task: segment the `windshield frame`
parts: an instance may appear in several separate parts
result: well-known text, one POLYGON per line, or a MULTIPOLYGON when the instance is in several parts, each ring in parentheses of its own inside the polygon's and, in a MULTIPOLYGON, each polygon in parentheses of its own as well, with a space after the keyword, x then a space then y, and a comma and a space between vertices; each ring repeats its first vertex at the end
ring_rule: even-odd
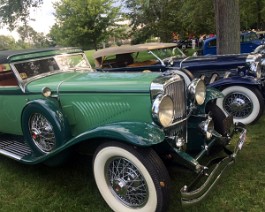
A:
POLYGON ((92 72, 94 71, 91 66, 85 54, 83 53, 72 53, 70 54, 64 54, 49 56, 45 57, 37 58, 10 63, 10 66, 18 81, 18 83, 22 91, 25 93, 25 89, 27 84, 35 80, 49 76, 61 73, 70 72, 83 72, 87 71, 88 72, 92 72), (54 71, 50 71, 33 76, 26 79, 22 79, 21 75, 16 66, 16 65, 25 63, 29 62, 27 63, 38 61, 50 59, 54 59, 55 62, 58 63, 58 57, 66 57, 75 56, 77 55, 81 55, 82 57, 86 62, 88 66, 86 67, 78 67, 74 68, 62 69, 59 64, 57 64, 59 68, 59 69, 54 71))

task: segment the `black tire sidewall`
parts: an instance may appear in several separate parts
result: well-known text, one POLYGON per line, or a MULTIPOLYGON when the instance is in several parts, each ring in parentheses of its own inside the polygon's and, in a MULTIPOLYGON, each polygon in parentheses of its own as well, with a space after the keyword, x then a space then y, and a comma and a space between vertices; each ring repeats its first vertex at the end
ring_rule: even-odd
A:
POLYGON ((224 136, 226 136, 227 132, 226 133, 226 128, 223 121, 226 117, 225 113, 215 104, 213 103, 208 103, 206 107, 206 113, 211 113, 211 117, 212 117, 214 123, 214 127, 217 132, 224 136))

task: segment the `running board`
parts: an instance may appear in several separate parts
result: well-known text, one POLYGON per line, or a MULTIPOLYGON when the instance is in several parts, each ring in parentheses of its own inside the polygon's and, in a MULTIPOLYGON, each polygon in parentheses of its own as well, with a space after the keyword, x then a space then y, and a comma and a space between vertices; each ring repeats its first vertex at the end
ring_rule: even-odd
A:
POLYGON ((6 134, 0 134, 0 154, 4 155, 11 158, 18 160, 20 160, 24 157, 31 154, 32 153, 30 148, 29 147, 24 141, 24 140, 23 136, 17 136, 6 134))

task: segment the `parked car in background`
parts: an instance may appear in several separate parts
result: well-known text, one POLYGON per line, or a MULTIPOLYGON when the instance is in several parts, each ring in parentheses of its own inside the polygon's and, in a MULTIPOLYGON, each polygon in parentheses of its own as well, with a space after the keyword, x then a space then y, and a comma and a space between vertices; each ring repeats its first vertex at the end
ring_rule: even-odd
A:
MULTIPOLYGON (((258 46, 263 44, 265 42, 261 39, 259 39, 259 37, 256 32, 251 31, 247 32, 241 33, 240 38, 240 47, 241 53, 249 53, 254 51, 258 46)), ((216 55, 216 36, 204 40, 202 47, 198 52, 198 55, 216 55)))
POLYGON ((184 56, 180 49, 173 43, 148 43, 131 46, 113 47, 97 51, 94 55, 96 67, 98 71, 117 72, 121 71, 130 72, 136 71, 153 72, 164 72, 172 69, 179 74, 185 72, 198 78, 203 78, 208 86, 219 89, 226 96, 217 99, 217 105, 227 114, 233 114, 235 122, 241 122, 245 124, 249 124, 258 120, 262 114, 264 109, 264 78, 265 74, 264 65, 264 58, 263 54, 252 54, 222 55, 196 56, 189 57, 184 56), (123 62, 127 61, 125 57, 130 57, 130 61, 125 63, 117 63, 121 57, 123 62), (178 68, 183 69, 180 72, 178 68))
POLYGON ((260 50, 257 50, 258 53, 242 54, 220 55, 215 55, 192 57, 188 57, 181 59, 176 59, 173 66, 187 69, 197 77, 203 78, 208 86, 216 88, 221 91, 225 97, 216 101, 217 105, 227 114, 233 114, 235 121, 239 121, 245 124, 250 124, 255 122, 262 116, 264 109, 265 87, 265 57, 260 50))
POLYGON ((170 71, 163 73, 102 73, 93 71, 82 50, 74 48, 53 48, 46 49, 15 51, 0 51, 0 63, 6 67, 0 74, 0 102, 1 106, 0 117, 0 154, 26 164, 32 164, 43 163, 55 166, 67 159, 72 159, 71 155, 74 150, 82 149, 93 155, 92 165, 96 183, 102 196, 113 211, 164 211, 168 204, 170 181, 168 172, 162 159, 172 160, 187 168, 197 175, 196 179, 200 181, 205 176, 206 180, 199 186, 197 181, 190 186, 182 186, 181 195, 183 204, 189 205, 201 201, 212 187, 228 165, 232 164, 238 152, 245 141, 246 131, 244 127, 238 123, 234 125, 231 116, 226 117, 219 108, 209 103, 220 94, 213 89, 210 96, 206 96, 206 90, 205 85, 201 79, 192 79, 188 86, 182 76, 170 71), (217 144, 225 149, 226 157, 212 160, 203 156, 210 154, 212 148, 217 144), (232 136, 238 136, 237 143, 231 144, 232 136), (228 151, 228 144, 236 146, 232 151, 228 151), (215 169, 209 169, 213 163, 215 169))

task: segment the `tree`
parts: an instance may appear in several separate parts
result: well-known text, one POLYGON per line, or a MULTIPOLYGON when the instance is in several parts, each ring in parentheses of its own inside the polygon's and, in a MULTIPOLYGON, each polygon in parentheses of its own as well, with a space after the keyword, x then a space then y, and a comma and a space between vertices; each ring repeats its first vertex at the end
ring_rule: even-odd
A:
POLYGON ((43 0, 0 0, 0 11, 1 25, 8 25, 9 29, 13 30, 17 25, 17 24, 21 22, 23 23, 27 23, 29 15, 30 8, 33 7, 38 7, 41 3, 42 5, 43 0))
POLYGON ((240 53, 240 23, 239 4, 239 0, 215 0, 214 2, 215 10, 216 24, 217 46, 217 54, 223 54, 240 53))
POLYGON ((265 11, 265 0, 240 0, 240 10, 241 24, 241 28, 245 30, 252 29, 265 29, 265 18, 263 15, 265 11))
POLYGON ((0 50, 5 50, 12 49, 16 48, 16 44, 14 38, 10 36, 8 36, 0 35, 0 50))
POLYGON ((187 0, 183 1, 179 2, 181 3, 175 4, 181 7, 178 11, 178 13, 174 13, 178 16, 178 21, 174 24, 179 25, 180 25, 182 29, 179 29, 179 32, 184 35, 184 34, 191 33, 197 35, 204 34, 208 34, 212 33, 215 34, 215 22, 213 16, 214 18, 214 10, 212 0, 190 0, 186 1, 187 0))
POLYGON ((214 33, 215 31, 214 12, 213 7, 212 0, 199 0, 201 1, 193 0, 158 0, 146 0, 148 1, 140 0, 124 0, 128 18, 132 20, 133 31, 132 32, 137 42, 141 42, 145 41, 148 37, 153 36, 161 37, 161 41, 172 41, 172 33, 176 32, 181 35, 182 38, 186 37, 191 34, 196 35, 208 33, 214 33))
POLYGON ((174 27, 174 23, 176 15, 176 10, 172 14, 172 7, 177 8, 173 3, 177 0, 172 1, 168 0, 151 0, 147 1, 141 0, 124 0, 127 16, 131 21, 132 30, 135 44, 144 41, 152 36, 160 37, 162 42, 171 41, 172 39, 171 35, 173 31, 172 30, 174 27))
POLYGON ((114 24, 119 11, 119 7, 113 7, 113 0, 78 0, 74 1, 70 0, 62 0, 55 4, 55 15, 57 22, 52 28, 50 35, 58 45, 67 45, 80 46, 84 48, 90 48, 92 47, 96 49, 98 48, 98 44, 107 39, 110 34, 112 30, 111 28, 114 24))
POLYGON ((19 34, 21 39, 18 43, 21 48, 31 48, 35 47, 37 48, 42 47, 46 47, 50 46, 50 43, 48 38, 42 33, 40 33, 36 32, 33 28, 27 25, 22 26, 18 27, 17 31, 19 34))

